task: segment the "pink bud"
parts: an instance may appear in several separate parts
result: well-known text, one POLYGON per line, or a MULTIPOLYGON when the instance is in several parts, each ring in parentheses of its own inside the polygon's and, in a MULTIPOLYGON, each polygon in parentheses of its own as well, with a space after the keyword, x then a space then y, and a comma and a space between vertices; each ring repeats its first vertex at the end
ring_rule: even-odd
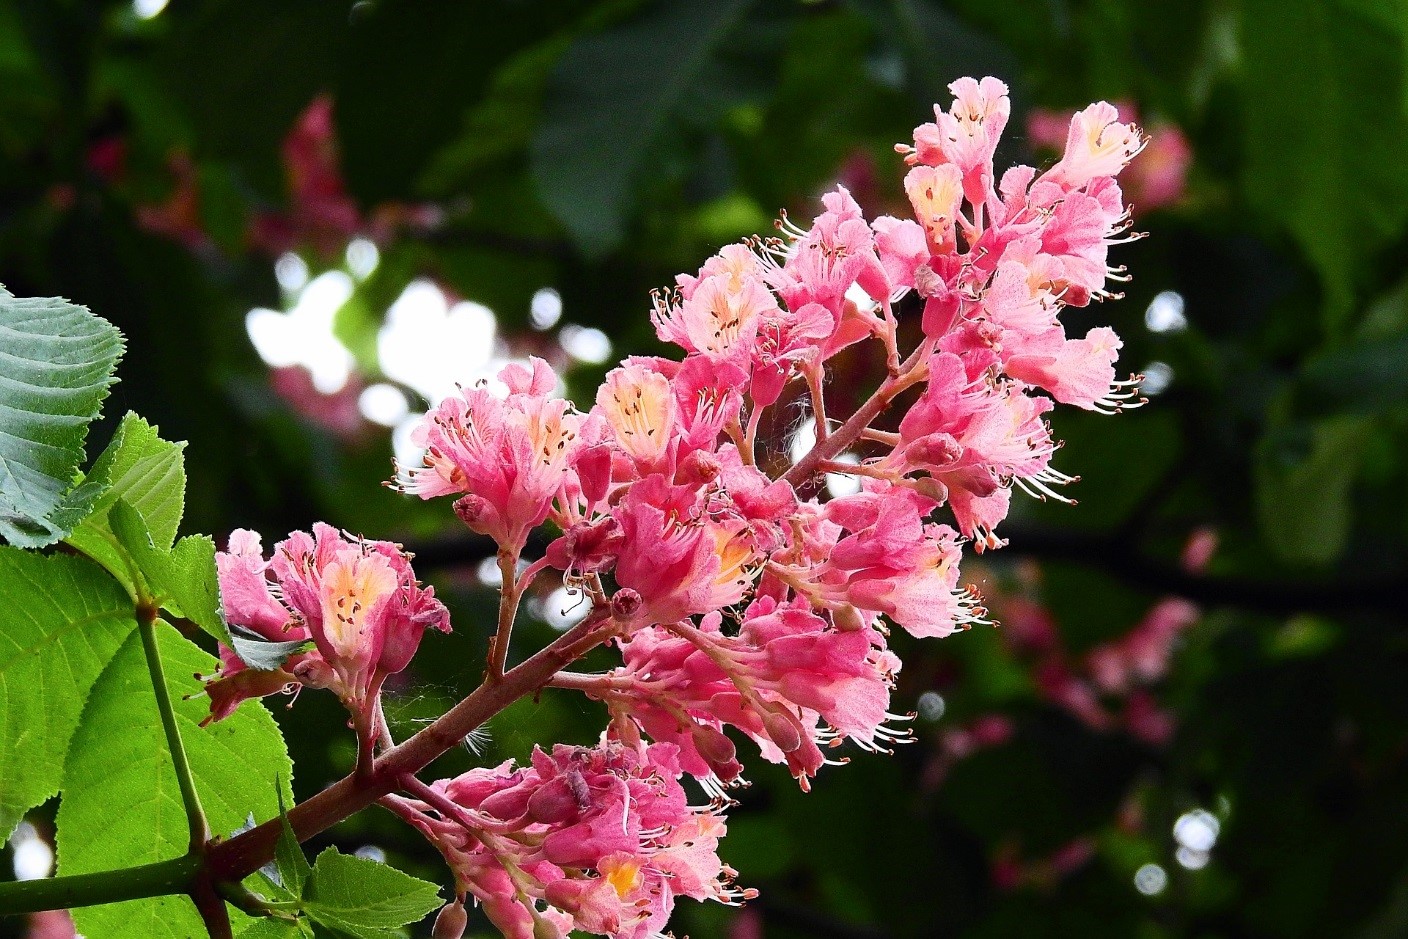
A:
POLYGON ((956 462, 963 455, 963 447, 950 433, 933 433, 920 438, 910 443, 904 452, 911 462, 941 468, 948 466, 956 462))
POLYGON ((858 631, 866 627, 867 622, 856 607, 850 604, 841 604, 832 610, 832 620, 837 629, 846 632, 858 631))
POLYGON ((695 746, 711 767, 724 766, 733 762, 736 757, 736 746, 727 736, 717 729, 703 725, 695 725, 691 733, 695 746))
POLYGON ((949 494, 948 487, 937 479, 925 476, 914 479, 915 490, 921 495, 940 503, 947 502, 949 494))
POLYGON ((462 939, 467 926, 468 917, 461 900, 457 900, 444 906, 437 917, 432 932, 432 939, 462 939))
POLYGON ((570 787, 566 778, 560 777, 541 786, 529 798, 527 804, 527 814, 535 821, 546 824, 556 824, 575 818, 579 813, 580 807, 577 797, 570 787))
POLYGON ((544 917, 534 909, 530 909, 534 922, 533 939, 565 939, 564 933, 559 927, 544 917))
POLYGON ((768 735, 781 750, 788 753, 795 751, 801 747, 802 741, 801 733, 795 717, 784 710, 773 710, 769 709, 759 712, 768 735))
POLYGON ((612 596, 611 603, 612 614, 614 618, 623 621, 628 621, 640 610, 643 602, 640 594, 635 590, 628 588, 621 588, 612 596))
POLYGON ((703 450, 696 450, 685 456, 676 473, 676 482, 686 485, 702 485, 712 481, 718 477, 722 469, 718 459, 713 454, 703 450))
POLYGON ((470 528, 477 531, 490 508, 488 501, 482 497, 472 494, 467 494, 452 504, 456 515, 470 528))
POLYGON ((611 484, 612 450, 607 444, 598 444, 583 451, 577 459, 575 467, 583 495, 589 503, 596 504, 605 498, 611 484))
POLYGON ((315 688, 326 688, 332 686, 336 679, 336 675, 332 667, 322 658, 311 656, 306 656, 293 667, 293 673, 303 685, 315 688))

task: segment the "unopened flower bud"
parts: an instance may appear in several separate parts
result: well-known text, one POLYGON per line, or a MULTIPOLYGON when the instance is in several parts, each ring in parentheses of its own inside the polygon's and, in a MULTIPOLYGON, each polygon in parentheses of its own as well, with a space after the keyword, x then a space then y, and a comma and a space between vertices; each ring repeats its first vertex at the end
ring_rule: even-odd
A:
POLYGON ((544 917, 536 909, 529 907, 534 923, 533 939, 565 939, 564 933, 559 927, 544 917))
POLYGON ((309 656, 302 659, 293 667, 293 675, 305 686, 315 688, 326 688, 332 686, 337 678, 334 670, 326 661, 321 658, 309 656))
POLYGON ((947 502, 948 497, 948 488, 942 482, 932 477, 925 476, 914 479, 914 489, 920 494, 939 503, 947 502))
POLYGON ((432 932, 432 939, 462 939, 467 926, 468 917, 462 902, 458 899, 443 906, 436 919, 432 932))
POLYGON ((629 588, 622 588, 617 590, 611 599, 611 607, 613 618, 624 621, 629 620, 639 612, 643 602, 639 592, 629 588))
POLYGON ((559 778, 540 787, 529 798, 527 804, 527 815, 535 821, 544 824, 554 824, 564 822, 574 818, 579 814, 580 808, 578 801, 565 778, 559 778))
POLYGON ((453 507, 456 514, 467 526, 474 530, 478 531, 490 507, 488 500, 473 494, 468 494, 454 502, 453 507))
POLYGON ((905 455, 911 463, 941 468, 953 465, 963 454, 965 448, 950 434, 941 432, 927 435, 911 442, 905 449, 905 455))
POLYGON ((691 733, 693 741, 701 756, 713 767, 731 763, 736 758, 736 748, 732 740, 716 728, 696 724, 691 733))
POLYGON ((610 487, 612 471, 612 461, 611 448, 604 443, 583 450, 577 459, 575 467, 583 495, 590 504, 595 504, 604 499, 610 487))
POLYGON ((790 753, 800 748, 802 741, 801 733, 795 717, 784 710, 768 710, 761 711, 761 717, 765 728, 772 741, 784 752, 790 753))
POLYGON ((832 620, 837 629, 846 632, 852 632, 861 630, 867 625, 866 620, 855 606, 848 604, 841 604, 832 609, 832 620))
POLYGON ((677 482, 690 485, 701 485, 712 481, 717 478, 723 468, 715 455, 704 450, 695 450, 686 456, 680 465, 676 473, 677 482))

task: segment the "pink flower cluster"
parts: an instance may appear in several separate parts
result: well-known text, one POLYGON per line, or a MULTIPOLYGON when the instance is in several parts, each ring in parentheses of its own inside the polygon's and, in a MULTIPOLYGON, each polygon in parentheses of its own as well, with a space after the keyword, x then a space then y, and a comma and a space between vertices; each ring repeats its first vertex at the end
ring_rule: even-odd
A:
POLYGON ((274 547, 272 559, 264 559, 258 533, 240 529, 231 534, 227 551, 216 556, 224 617, 229 624, 270 642, 310 642, 313 647, 293 653, 280 667, 264 670, 249 667, 231 648, 221 645, 219 673, 207 686, 214 721, 229 715, 243 700, 302 685, 333 690, 371 733, 380 713, 375 704, 383 680, 407 667, 427 627, 449 632, 448 612, 430 588, 417 584, 406 553, 390 542, 350 539, 327 524, 317 523, 313 535, 297 531, 274 547))
MULTIPOLYGON (((505 661, 519 597, 549 567, 584 598, 589 617, 553 645, 567 662, 598 643, 613 642, 623 661, 605 673, 559 671, 546 684, 581 691, 607 705, 611 724, 598 746, 535 753, 529 767, 482 769, 429 786, 404 778, 411 796, 387 802, 431 838, 455 871, 461 899, 472 894, 506 936, 539 939, 575 930, 633 939, 659 931, 676 896, 739 900, 716 853, 726 789, 743 781, 736 739, 749 738, 766 760, 786 765, 803 787, 846 741, 871 751, 908 738, 889 706, 899 660, 888 648, 888 623, 924 639, 987 622, 977 595, 960 582, 962 546, 995 549, 1014 487, 1043 499, 1073 479, 1049 465, 1059 445, 1042 417, 1058 403, 1109 413, 1134 403, 1136 380, 1115 380, 1119 338, 1105 326, 1068 338, 1059 314, 1111 296, 1108 248, 1133 237, 1115 176, 1142 149, 1145 138, 1103 101, 1073 116, 1062 158, 1044 172, 1021 166, 996 176, 992 156, 1011 112, 1005 85, 988 78, 953 83, 954 103, 902 145, 912 217, 867 219, 844 187, 823 196, 824 211, 806 229, 783 220, 782 236, 730 245, 655 298, 651 318, 660 339, 684 349, 683 361, 633 356, 608 374, 585 414, 557 395, 558 379, 541 359, 503 369, 501 394, 483 384, 445 399, 412 432, 424 458, 398 469, 394 486, 426 499, 449 495, 466 526, 497 541, 504 599, 489 661, 488 687, 517 673, 505 661), (827 364, 840 351, 868 339, 883 353, 887 376, 854 413, 833 416, 826 402, 827 364), (816 443, 786 470, 762 418, 806 402, 816 443), (531 531, 547 523, 559 532, 543 559, 518 567, 531 531), (836 472, 860 478, 856 492, 823 500, 818 482, 836 472), (679 780, 692 775, 713 798, 709 810, 689 809, 679 780)), ((407 659, 425 625, 444 626, 443 608, 410 580, 400 553, 319 530, 317 542, 296 534, 265 563, 252 536, 241 533, 220 563, 228 616, 267 638, 311 637, 318 648, 291 659, 286 672, 247 678, 235 661, 211 691, 219 708, 288 679, 335 687, 355 708, 407 659)), ((464 910, 453 906, 440 933, 459 930, 464 910)))
POLYGON ((529 766, 515 770, 509 762, 494 768, 479 768, 424 788, 415 799, 395 797, 386 804, 425 834, 440 849, 454 873, 459 895, 473 895, 507 939, 563 939, 572 930, 632 939, 659 935, 678 896, 735 903, 756 894, 730 886, 734 872, 717 857, 718 840, 725 832, 724 820, 712 810, 692 808, 677 778, 681 775, 678 752, 671 743, 629 746, 610 742, 594 748, 555 746, 550 754, 536 748, 529 766))

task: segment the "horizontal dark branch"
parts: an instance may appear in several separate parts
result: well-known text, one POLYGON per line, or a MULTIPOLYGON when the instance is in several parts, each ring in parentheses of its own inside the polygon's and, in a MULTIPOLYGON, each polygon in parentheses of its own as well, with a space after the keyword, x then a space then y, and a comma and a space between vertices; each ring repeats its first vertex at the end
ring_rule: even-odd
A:
MULTIPOLYGON (((1408 576, 1380 579, 1294 580, 1288 579, 1266 580, 1191 573, 1174 564, 1149 557, 1120 536, 1085 533, 1037 527, 1008 526, 1001 532, 1010 544, 992 557, 1021 557, 1074 563, 1099 569, 1132 587, 1153 593, 1179 596, 1205 607, 1232 607, 1269 615, 1312 613, 1331 615, 1370 613, 1402 620, 1408 612, 1408 576)), ((433 568, 476 563, 496 554, 496 545, 488 537, 467 533, 406 545, 415 553, 417 570, 427 571, 433 568)), ((528 557, 540 557, 550 539, 536 532, 524 554, 528 557)))
POLYGON ((1373 613, 1401 619, 1408 610, 1403 598, 1408 597, 1408 576, 1371 580, 1307 580, 1234 578, 1193 573, 1175 565, 1149 557, 1120 537, 1032 527, 1010 526, 1001 532, 1010 543, 999 555, 1069 562, 1097 568, 1130 586, 1156 593, 1178 596, 1205 607, 1233 607, 1271 615, 1373 613))

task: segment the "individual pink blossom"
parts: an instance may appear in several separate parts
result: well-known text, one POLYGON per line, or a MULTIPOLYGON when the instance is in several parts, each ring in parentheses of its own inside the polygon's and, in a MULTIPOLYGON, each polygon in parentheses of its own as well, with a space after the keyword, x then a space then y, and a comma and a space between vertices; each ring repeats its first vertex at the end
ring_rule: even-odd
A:
POLYGON ((1143 148, 1147 140, 1137 126, 1119 121, 1119 113, 1114 105, 1101 101, 1075 113, 1072 118, 1062 159, 1046 175, 1048 181, 1056 182, 1070 189, 1079 189, 1095 178, 1116 176, 1143 148))
POLYGON ((748 524, 734 513, 712 513, 707 489, 688 484, 678 485, 657 474, 632 484, 613 512, 623 536, 614 574, 619 586, 635 591, 643 601, 636 621, 642 624, 675 622, 741 601, 755 577, 758 556, 748 524))
POLYGON ((456 508, 469 528, 493 538, 503 547, 515 553, 521 550, 529 531, 547 519, 554 502, 571 482, 575 461, 600 432, 599 425, 576 411, 568 401, 550 396, 558 380, 545 361, 534 357, 529 366, 509 365, 499 375, 510 391, 503 399, 481 386, 446 398, 412 430, 412 440, 427 448, 421 467, 398 467, 397 487, 425 498, 466 493, 456 508))
POLYGON ((332 688, 354 713, 367 714, 385 676, 402 671, 409 663, 427 627, 449 632, 448 612, 430 587, 422 587, 415 579, 406 554, 391 542, 352 539, 324 523, 317 523, 312 535, 296 531, 274 548, 272 561, 263 560, 258 533, 240 530, 232 534, 228 551, 216 554, 224 615, 229 624, 271 641, 312 641, 314 649, 295 654, 279 670, 263 671, 247 668, 230 649, 221 647, 221 671, 207 688, 211 698, 213 720, 227 716, 243 698, 266 695, 293 683, 332 688))
POLYGON ((687 294, 682 293, 672 301, 666 298, 659 299, 652 317, 659 339, 678 344, 689 352, 704 355, 712 361, 745 364, 749 359, 762 317, 776 313, 777 303, 759 276, 731 266, 715 274, 708 274, 692 284, 687 294))
MULTIPOLYGON (((1175 124, 1157 121, 1150 125, 1147 144, 1122 175, 1130 203, 1139 211, 1146 211, 1176 203, 1182 198, 1186 187, 1186 178, 1192 162, 1192 148, 1182 130, 1175 124)), ((1034 146, 1058 150, 1064 147, 1072 118, 1068 113, 1036 108, 1029 115, 1027 121, 1028 137, 1034 146)), ((1134 124, 1139 122, 1138 110, 1130 101, 1115 103, 1119 120, 1134 124)))

